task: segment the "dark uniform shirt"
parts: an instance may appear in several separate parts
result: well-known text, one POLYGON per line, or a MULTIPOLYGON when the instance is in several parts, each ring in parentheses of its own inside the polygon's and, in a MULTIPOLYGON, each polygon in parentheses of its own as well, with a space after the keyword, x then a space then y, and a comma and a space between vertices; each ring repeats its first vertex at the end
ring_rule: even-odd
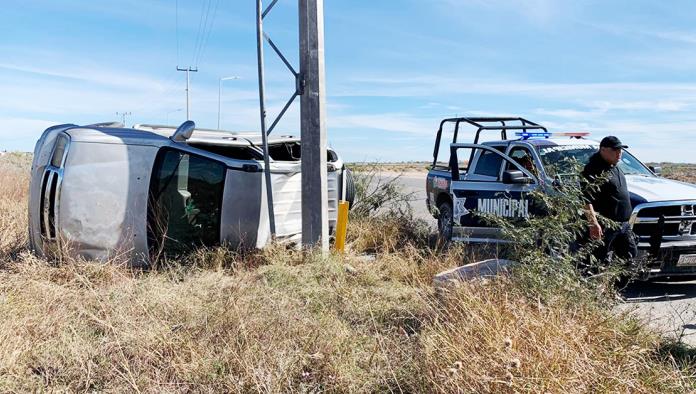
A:
POLYGON ((618 222, 625 222, 629 220, 632 211, 629 194, 624 174, 618 167, 609 165, 597 151, 590 159, 588 163, 584 168, 582 174, 587 181, 584 183, 583 192, 585 198, 588 203, 591 203, 595 211, 608 218, 618 222), (598 181, 606 177, 606 182, 598 181))

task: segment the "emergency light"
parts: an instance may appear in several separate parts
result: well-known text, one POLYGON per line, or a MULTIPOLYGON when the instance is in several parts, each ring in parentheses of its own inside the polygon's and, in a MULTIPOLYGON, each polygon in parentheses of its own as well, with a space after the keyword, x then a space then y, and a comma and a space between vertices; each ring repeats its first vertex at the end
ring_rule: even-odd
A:
POLYGON ((541 137, 548 138, 552 136, 552 133, 543 131, 525 131, 521 132, 515 132, 515 135, 521 137, 522 139, 526 139, 534 137, 541 137))
POLYGON ((524 140, 535 137, 540 138, 548 138, 553 137, 564 136, 578 139, 589 136, 591 134, 588 132, 555 132, 555 133, 540 131, 525 131, 521 132, 517 132, 514 134, 524 140))
POLYGON ((554 136, 566 136, 579 139, 590 135, 590 132, 561 132, 559 133, 553 133, 554 136))

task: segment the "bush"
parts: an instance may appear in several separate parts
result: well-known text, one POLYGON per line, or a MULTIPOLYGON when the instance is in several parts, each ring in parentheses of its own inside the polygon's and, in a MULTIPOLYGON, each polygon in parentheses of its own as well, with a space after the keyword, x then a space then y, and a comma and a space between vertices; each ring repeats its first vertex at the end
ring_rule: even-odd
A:
POLYGON ((412 194, 404 192, 403 188, 399 181, 401 174, 395 176, 385 175, 378 164, 367 165, 367 163, 357 167, 353 172, 355 184, 356 192, 355 202, 351 208, 351 217, 356 218, 363 218, 372 216, 378 214, 402 217, 403 216, 412 216, 412 211, 409 204, 414 198, 412 194))
POLYGON ((401 175, 386 175, 378 164, 361 164, 354 173, 356 189, 355 203, 351 209, 347 240, 354 253, 390 253, 398 251, 409 245, 421 248, 428 248, 430 240, 430 228, 426 222, 414 217, 410 204, 415 197, 411 194, 404 191, 399 179, 401 175))

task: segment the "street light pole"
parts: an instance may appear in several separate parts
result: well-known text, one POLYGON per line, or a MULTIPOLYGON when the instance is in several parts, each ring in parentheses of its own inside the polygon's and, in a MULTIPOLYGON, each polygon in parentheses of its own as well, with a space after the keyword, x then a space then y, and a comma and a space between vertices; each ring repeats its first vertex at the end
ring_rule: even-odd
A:
POLYGON ((221 77, 219 80, 219 87, 218 108, 218 116, 217 129, 220 130, 221 108, 221 99, 222 81, 229 80, 237 80, 241 78, 237 76, 231 76, 229 77, 221 77))

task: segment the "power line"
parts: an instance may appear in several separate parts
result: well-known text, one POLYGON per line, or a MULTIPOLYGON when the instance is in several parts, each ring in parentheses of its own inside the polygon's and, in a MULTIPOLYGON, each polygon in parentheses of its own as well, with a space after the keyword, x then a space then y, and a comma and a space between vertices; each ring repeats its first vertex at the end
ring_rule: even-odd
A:
POLYGON ((177 65, 179 64, 180 56, 179 49, 180 45, 179 38, 178 15, 178 0, 176 0, 175 23, 176 46, 177 60, 177 65))
POLYGON ((213 10, 213 13, 209 27, 201 46, 200 45, 198 53, 195 61, 197 67, 198 63, 203 57, 208 42, 215 23, 217 13, 220 0, 216 0, 215 6, 213 10))
POLYGON ((198 28, 195 41, 190 64, 194 64, 195 56, 197 52, 200 42, 202 38, 202 31, 204 27, 204 15, 205 17, 205 24, 207 24, 207 15, 209 12, 210 4, 212 0, 203 0, 201 3, 201 9, 198 28), (208 5, 206 8, 206 4, 208 5))

